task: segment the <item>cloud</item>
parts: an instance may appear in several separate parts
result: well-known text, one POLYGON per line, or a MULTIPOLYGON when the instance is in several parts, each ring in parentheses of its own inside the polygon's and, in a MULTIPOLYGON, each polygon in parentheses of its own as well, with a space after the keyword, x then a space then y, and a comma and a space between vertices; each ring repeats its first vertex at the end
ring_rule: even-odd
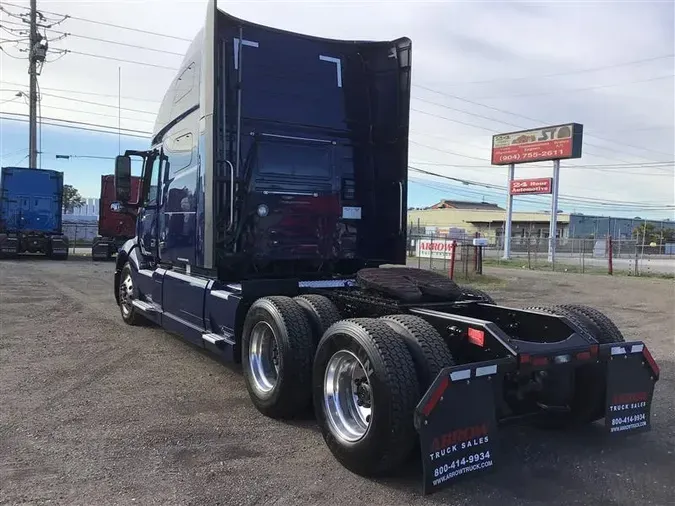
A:
MULTIPOLYGON (((570 121, 583 122, 587 134, 583 160, 563 162, 563 167, 675 160, 675 83, 673 79, 647 80, 675 73, 675 58, 665 58, 627 65, 621 64, 675 53, 674 4, 669 2, 408 2, 390 1, 352 2, 234 2, 221 0, 221 9, 253 22, 330 38, 355 39, 391 39, 406 35, 413 40, 413 109, 411 116, 412 139, 436 149, 410 144, 411 161, 480 167, 426 166, 441 174, 505 185, 505 169, 489 166, 491 135, 497 132, 570 121), (489 107, 462 102, 455 95, 489 107), (425 86, 442 93, 434 93, 417 85, 425 86), (583 72, 579 70, 616 66, 583 72)), ((44 2, 39 6, 49 12, 73 16, 52 29, 74 34, 49 46, 74 51, 45 66, 41 78, 43 115, 117 127, 118 66, 121 66, 121 83, 123 128, 150 131, 162 97, 175 72, 171 70, 117 62, 113 58, 151 63, 159 66, 178 67, 182 56, 92 40, 101 39, 182 54, 189 42, 80 21, 78 17, 138 28, 190 40, 204 23, 205 1, 164 1, 110 2, 44 2), (74 52, 108 56, 109 60, 80 55, 74 52)), ((672 165, 665 168, 570 168, 563 171, 561 194, 635 202, 675 203, 675 179, 672 165)), ((1 55, 2 81, 23 85, 0 83, 0 103, 17 90, 27 90, 26 62, 1 55)), ((551 169, 539 166, 518 167, 518 176, 546 176, 551 169)), ((27 107, 21 100, 1 105, 3 111, 26 113, 27 107)), ((23 56, 15 46, 7 49, 13 56, 23 56)), ((47 14, 53 22, 62 16, 47 14)), ((3 15, 0 21, 17 21, 3 15)), ((54 49, 49 60, 59 56, 54 49)))

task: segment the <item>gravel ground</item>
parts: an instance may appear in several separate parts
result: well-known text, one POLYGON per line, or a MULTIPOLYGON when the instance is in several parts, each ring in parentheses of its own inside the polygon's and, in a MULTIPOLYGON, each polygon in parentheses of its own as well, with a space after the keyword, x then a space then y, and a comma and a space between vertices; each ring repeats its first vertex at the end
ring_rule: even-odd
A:
POLYGON ((645 339, 661 367, 662 375, 656 390, 651 433, 608 441, 596 425, 573 433, 549 433, 519 426, 501 430, 501 465, 494 473, 461 482, 440 493, 422 498, 420 491, 420 466, 414 463, 394 477, 379 481, 363 479, 346 471, 331 457, 312 420, 284 423, 263 418, 250 404, 240 372, 177 338, 155 328, 130 328, 122 323, 111 292, 112 265, 73 258, 66 262, 30 259, 0 262, 0 504, 133 505, 318 505, 544 505, 675 505, 673 482, 675 465, 674 360, 674 282, 661 280, 547 274, 509 270, 489 270, 505 280, 504 287, 491 291, 499 302, 519 306, 570 301, 595 305, 614 319, 628 338, 645 339))

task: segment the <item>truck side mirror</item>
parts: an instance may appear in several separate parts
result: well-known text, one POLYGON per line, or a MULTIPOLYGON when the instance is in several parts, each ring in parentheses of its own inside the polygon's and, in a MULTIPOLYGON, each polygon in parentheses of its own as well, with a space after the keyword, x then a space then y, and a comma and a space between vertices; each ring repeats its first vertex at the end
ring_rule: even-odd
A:
POLYGON ((123 203, 129 202, 131 195, 131 160, 129 156, 123 155, 118 155, 115 160, 115 183, 116 199, 123 203))

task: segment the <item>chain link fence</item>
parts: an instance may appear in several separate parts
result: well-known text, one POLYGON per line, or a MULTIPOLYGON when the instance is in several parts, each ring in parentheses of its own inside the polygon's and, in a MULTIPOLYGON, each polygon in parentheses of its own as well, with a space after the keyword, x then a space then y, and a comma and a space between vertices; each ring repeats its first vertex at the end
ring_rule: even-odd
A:
POLYGON ((556 253, 552 262, 549 258, 549 238, 512 236, 510 258, 504 258, 504 246, 502 237, 485 238, 488 245, 481 247, 473 246, 473 238, 463 234, 455 238, 409 233, 408 265, 444 272, 451 276, 456 273, 466 276, 482 272, 482 266, 508 267, 535 270, 577 273, 616 274, 639 276, 675 276, 675 248, 668 245, 648 245, 636 240, 603 238, 599 239, 578 239, 568 238, 556 239, 556 253))
POLYGON ((74 254, 76 248, 91 248, 94 237, 98 234, 98 222, 96 221, 89 222, 77 221, 63 221, 63 232, 68 238, 70 248, 74 254))

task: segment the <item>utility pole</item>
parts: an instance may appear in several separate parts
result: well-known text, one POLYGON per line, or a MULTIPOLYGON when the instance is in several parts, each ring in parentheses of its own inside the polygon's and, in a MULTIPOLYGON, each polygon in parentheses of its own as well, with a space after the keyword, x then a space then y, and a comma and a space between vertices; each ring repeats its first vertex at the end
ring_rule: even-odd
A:
POLYGON ((37 0, 30 0, 30 32, 29 63, 29 142, 29 168, 37 168, 37 71, 38 48, 41 38, 37 28, 37 9, 36 4, 37 0))

